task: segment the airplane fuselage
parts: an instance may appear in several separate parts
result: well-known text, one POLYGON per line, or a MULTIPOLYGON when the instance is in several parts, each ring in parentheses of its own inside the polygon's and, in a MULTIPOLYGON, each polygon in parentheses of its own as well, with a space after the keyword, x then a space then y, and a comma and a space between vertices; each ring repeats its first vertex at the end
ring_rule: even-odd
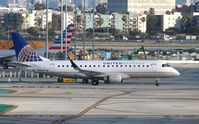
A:
POLYGON ((33 66, 28 69, 30 69, 40 73, 57 76, 63 77, 80 78, 86 79, 93 78, 104 79, 104 77, 110 76, 123 79, 136 78, 164 78, 175 77, 179 75, 179 72, 173 68, 169 66, 163 61, 136 60, 122 61, 113 61, 109 60, 109 61, 105 60, 99 61, 92 61, 90 60, 86 61, 82 60, 74 61, 74 63, 83 71, 85 70, 91 72, 89 73, 93 72, 93 74, 88 74, 80 72, 72 67, 72 65, 70 61, 52 61, 30 62, 26 62, 24 63, 33 66), (94 75, 93 77, 94 73, 96 73, 95 76, 94 75))

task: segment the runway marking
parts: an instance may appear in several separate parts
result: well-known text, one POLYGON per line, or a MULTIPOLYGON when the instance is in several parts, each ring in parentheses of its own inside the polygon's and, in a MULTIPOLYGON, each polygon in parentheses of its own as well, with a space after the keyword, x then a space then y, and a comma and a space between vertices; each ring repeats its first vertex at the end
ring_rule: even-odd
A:
POLYGON ((52 124, 61 124, 65 122, 66 121, 78 118, 82 116, 93 109, 94 109, 101 104, 106 101, 114 97, 126 95, 131 93, 135 91, 123 91, 123 93, 117 94, 116 94, 109 96, 103 98, 95 103, 84 110, 75 115, 74 115, 60 119, 52 121, 52 124))
POLYGON ((11 108, 7 110, 0 113, 0 115, 2 115, 13 110, 19 106, 13 105, 9 105, 12 106, 11 108))

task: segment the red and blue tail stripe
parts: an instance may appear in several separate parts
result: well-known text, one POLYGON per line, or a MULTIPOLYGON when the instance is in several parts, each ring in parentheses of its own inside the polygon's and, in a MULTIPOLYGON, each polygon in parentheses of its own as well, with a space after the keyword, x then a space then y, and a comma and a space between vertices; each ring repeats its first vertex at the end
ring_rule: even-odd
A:
POLYGON ((69 49, 69 47, 71 43, 72 39, 72 35, 75 29, 75 25, 73 24, 69 24, 71 25, 68 25, 66 29, 62 32, 63 34, 63 40, 61 45, 61 35, 56 39, 53 41, 53 45, 51 47, 50 45, 49 51, 52 52, 57 52, 61 51, 61 49, 62 47, 62 50, 69 49), (65 47, 66 45, 67 43, 67 48, 65 47), (66 33, 67 30, 67 35, 66 33))

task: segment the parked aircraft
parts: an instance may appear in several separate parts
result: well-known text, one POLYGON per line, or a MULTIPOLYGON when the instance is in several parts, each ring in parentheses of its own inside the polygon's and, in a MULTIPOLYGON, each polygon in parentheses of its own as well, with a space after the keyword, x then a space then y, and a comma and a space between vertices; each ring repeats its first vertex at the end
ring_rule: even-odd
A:
POLYGON ((13 63, 16 67, 35 71, 36 72, 48 75, 56 76, 61 77, 78 78, 83 79, 84 82, 88 82, 90 79, 93 85, 99 85, 99 80, 103 80, 106 83, 114 83, 121 82, 124 80, 131 78, 152 78, 156 79, 156 86, 159 86, 158 78, 167 78, 179 76, 181 74, 177 70, 169 66, 166 62, 157 60, 132 60, 128 61, 106 60, 78 60, 73 61, 73 60, 68 61, 64 60, 52 61, 46 58, 39 56, 31 47, 23 37, 18 33, 16 32, 11 34, 18 62, 13 63))
MULTIPOLYGON (((8 62, 15 61, 16 61, 16 57, 15 50, 11 49, 9 50, 0 50, 0 65, 2 65, 4 69, 6 69, 10 66, 8 65, 12 65, 8 62)), ((67 42, 63 41, 62 42, 63 44, 67 43, 68 44, 70 43, 72 38, 72 34, 74 31, 74 29, 75 25, 73 24, 69 24, 66 29, 62 32, 63 34, 63 39, 64 39, 66 35, 66 30, 67 32, 67 42)), ((59 37, 53 40, 53 44, 49 47, 49 52, 59 52, 61 50, 61 36, 59 36, 59 37)), ((40 56, 44 56, 45 54, 45 48, 41 49, 37 49, 36 51, 40 56)), ((65 49, 65 45, 64 47, 62 49, 65 49)))

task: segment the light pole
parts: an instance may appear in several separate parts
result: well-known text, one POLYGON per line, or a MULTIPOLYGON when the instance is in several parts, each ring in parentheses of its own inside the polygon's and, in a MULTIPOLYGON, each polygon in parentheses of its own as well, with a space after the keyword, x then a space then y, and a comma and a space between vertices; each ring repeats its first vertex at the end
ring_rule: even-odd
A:
MULTIPOLYGON (((67 33, 67 28, 65 31, 65 60, 67 60, 67 49, 68 45, 66 44, 68 43, 67 40, 68 42, 67 33)), ((68 19, 67 10, 67 0, 65 0, 65 27, 67 27, 67 17, 68 19)))
POLYGON ((46 58, 48 58, 48 0, 46 0, 46 58))
POLYGON ((63 0, 61 0, 61 53, 63 53, 63 0))
POLYGON ((77 8, 76 4, 77 4, 76 0, 75 1, 75 21, 74 19, 75 23, 75 36, 74 49, 74 57, 75 61, 77 58, 76 57, 77 55, 76 51, 76 47, 77 35, 77 8))
POLYGON ((86 34, 85 35, 86 27, 86 17, 85 13, 86 7, 85 8, 86 4, 86 0, 84 0, 84 16, 83 27, 84 25, 83 33, 84 37, 83 38, 83 59, 85 59, 85 51, 86 53, 85 46, 86 34))
POLYGON ((95 5, 95 0, 93 0, 93 40, 92 49, 93 53, 92 56, 92 60, 96 59, 95 58, 95 7, 94 3, 95 5))

